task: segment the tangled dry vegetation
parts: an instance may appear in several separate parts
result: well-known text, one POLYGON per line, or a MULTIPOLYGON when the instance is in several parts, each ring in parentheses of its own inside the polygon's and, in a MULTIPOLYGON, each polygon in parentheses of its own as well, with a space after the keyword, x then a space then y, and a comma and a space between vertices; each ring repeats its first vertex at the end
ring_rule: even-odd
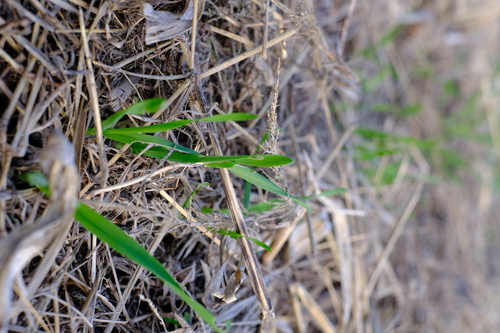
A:
POLYGON ((498 161, 498 90, 492 69, 497 61, 500 7, 496 1, 374 1, 370 3, 353 0, 286 1, 164 0, 4 0, 0 5, 0 160, 0 332, 208 332, 213 330, 157 278, 109 248, 72 219, 77 197, 128 233, 160 261, 190 295, 216 315, 218 324, 231 319, 231 332, 301 332, 491 332, 499 327, 497 289, 498 225, 491 162, 498 161), (140 126, 219 113, 243 112, 259 116, 258 120, 203 125, 196 123, 158 135, 183 146, 210 155, 281 154, 295 159, 293 164, 259 171, 296 196, 314 196, 331 189, 346 188, 347 194, 310 198, 311 212, 286 199, 272 209, 243 215, 237 212, 246 197, 252 205, 277 198, 255 186, 245 195, 245 181, 212 167, 177 163, 136 154, 103 137, 98 124, 116 112, 154 96, 168 100, 155 115, 130 115, 116 126, 140 126), (360 128, 370 128, 420 140, 434 139, 445 131, 446 123, 479 90, 483 121, 474 128, 492 139, 489 147, 463 138, 445 144, 462 151, 471 168, 451 170, 463 185, 449 180, 439 166, 448 161, 442 151, 426 149, 416 141, 400 140, 404 149, 369 160, 358 157, 373 143, 360 128), (241 231, 270 245, 273 251, 249 250, 247 242, 200 231, 210 227, 241 231), (19 178, 24 171, 43 170, 49 178, 52 192, 49 198, 19 178), (249 277, 235 293, 236 302, 226 293, 212 294, 244 266, 249 277), (420 104, 421 111, 404 118, 399 112, 374 112, 374 103, 403 109, 420 104), (451 82, 461 93, 444 101, 441 82, 451 82), (397 165, 393 182, 382 181, 395 160, 397 165), (197 188, 187 212, 181 206, 197 188), (85 135, 88 128, 96 126, 96 135, 85 135), (388 68, 391 75, 378 75, 388 68), (376 173, 363 172, 373 166, 376 173))

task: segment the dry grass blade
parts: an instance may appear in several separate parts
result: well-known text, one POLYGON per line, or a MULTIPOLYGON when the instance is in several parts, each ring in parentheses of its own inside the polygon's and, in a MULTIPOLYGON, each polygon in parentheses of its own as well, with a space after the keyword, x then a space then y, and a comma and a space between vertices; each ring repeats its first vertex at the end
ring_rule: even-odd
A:
POLYGON ((145 181, 150 178, 164 173, 175 169, 179 167, 181 167, 181 165, 175 165, 175 164, 163 168, 156 171, 150 174, 147 174, 141 177, 138 177, 126 182, 125 182, 97 190, 92 193, 95 195, 99 195, 99 194, 119 189, 139 183, 145 181))
MULTIPOLYGON (((171 75, 167 76, 157 75, 149 75, 141 73, 136 73, 128 71, 122 70, 116 67, 110 66, 96 62, 93 62, 94 64, 112 72, 117 72, 125 74, 131 76, 139 77, 148 79, 161 80, 166 80, 170 81, 182 79, 188 78, 189 74, 171 75)), ((171 45, 169 46, 173 47, 177 44, 173 44, 173 45, 169 42, 168 42, 163 45, 160 45, 159 47, 171 45)))
MULTIPOLYGON (((251 50, 241 54, 214 67, 204 72, 199 74, 197 77, 198 80, 201 80, 210 76, 229 67, 242 61, 252 56, 257 54, 262 51, 262 47, 256 47, 251 50)), ((269 48, 289 38, 298 32, 296 31, 298 30, 292 29, 285 33, 269 41, 267 45, 269 48)))
MULTIPOLYGON (((195 54, 196 46, 197 28, 198 18, 199 3, 203 4, 203 0, 191 0, 193 4, 192 30, 191 31, 191 56, 189 61, 190 63, 189 67, 191 68, 195 68, 195 54)), ((203 10, 203 8, 200 9, 203 10)))
POLYGON ((333 214, 333 222, 335 230, 336 242, 338 251, 341 279, 342 277, 342 289, 343 311, 342 320, 341 322, 343 327, 347 327, 351 316, 351 312, 353 304, 353 274, 352 269, 353 257, 352 248, 350 240, 350 233, 347 216, 343 214, 333 214))
POLYGON ((216 33, 221 35, 232 39, 243 44, 247 45, 253 48, 255 44, 249 39, 244 36, 238 35, 216 27, 214 26, 210 26, 210 30, 211 30, 216 33))
POLYGON ((100 183, 102 188, 106 187, 106 182, 108 178, 108 173, 107 156, 104 147, 104 141, 102 132, 100 111, 99 106, 97 88, 91 58, 92 60, 86 33, 83 12, 81 9, 79 12, 79 21, 81 32, 82 43, 85 56, 88 73, 87 78, 87 83, 89 87, 90 99, 96 131, 96 137, 99 153, 100 175, 100 183))
POLYGON ((53 333, 53 332, 49 326, 43 321, 43 319, 33 306, 29 301, 26 296, 23 292, 18 286, 14 284, 12 288, 17 296, 18 296, 20 301, 26 308, 40 326, 47 332, 53 333))
MULTIPOLYGON (((253 248, 251 241, 244 237, 238 239, 244 257, 250 279, 260 307, 262 311, 261 317, 262 321, 260 331, 263 333, 272 333, 276 332, 275 316, 272 304, 269 296, 267 290, 258 261, 253 248)), ((238 198, 237 198, 228 170, 221 167, 220 172, 221 178, 228 206, 234 223, 238 233, 249 238, 249 234, 241 210, 238 198)), ((215 130, 209 133, 212 146, 216 155, 223 155, 218 141, 215 135, 215 130)))
MULTIPOLYGON (((178 211, 190 222, 195 222, 192 216, 180 205, 170 196, 164 191, 160 191, 160 194, 178 211)), ((210 238, 214 241, 215 244, 220 245, 220 239, 216 238, 214 234, 208 231, 205 227, 201 225, 197 225, 196 227, 206 236, 210 238)))
POLYGON ((416 187, 415 191, 411 199, 398 222, 397 222, 386 246, 385 247, 369 280, 364 293, 365 303, 371 295, 374 288, 388 260, 389 256, 392 252, 397 241, 401 235, 402 231, 410 216, 410 215, 414 210, 422 194, 424 183, 418 183, 416 187))
MULTIPOLYGON (((56 66, 51 62, 49 58, 34 45, 28 40, 19 34, 15 34, 11 37, 17 42, 29 52, 30 52, 33 57, 41 62, 51 73, 56 74, 57 70, 56 66)), ((0 25, 7 25, 8 23, 0 16, 0 25)), ((11 5, 15 5, 22 8, 22 6, 17 4, 15 1, 9 0, 11 5)), ((52 29, 50 27, 44 26, 50 30, 52 29)), ((45 25, 44 23, 41 24, 45 25)))
POLYGON ((301 302, 304 307, 311 315, 322 332, 329 333, 335 333, 336 329, 332 322, 330 321, 328 317, 323 311, 314 298, 299 282, 294 289, 294 290, 301 302))
POLYGON ((347 17, 344 21, 343 25, 340 39, 337 50, 337 53, 342 57, 344 50, 348 32, 349 26, 351 22, 356 5, 357 1, 358 0, 350 0, 350 3, 348 8, 347 17))
POLYGON ((264 59, 268 58, 267 57, 267 51, 268 45, 267 47, 268 42, 269 30, 269 12, 270 0, 266 0, 265 13, 264 32, 262 47, 262 52, 261 54, 264 59))
POLYGON ((82 0, 69 0, 69 2, 73 3, 83 8, 88 9, 90 8, 90 12, 91 12, 94 14, 98 14, 99 10, 98 8, 94 7, 93 7, 86 2, 82 0))
MULTIPOLYGON (((273 308, 263 277, 261 269, 251 242, 248 238, 249 235, 240 206, 229 172, 226 168, 219 168, 219 172, 227 203, 236 231, 244 237, 239 237, 238 240, 246 265, 248 274, 261 311, 261 323, 260 332, 265 333, 272 333, 276 332, 275 314, 273 308)), ((209 133, 208 133, 215 155, 222 156, 223 154, 213 123, 209 123, 209 133)), ((196 87, 196 95, 204 109, 205 113, 208 113, 209 109, 204 93, 198 81, 196 87)))
POLYGON ((150 54, 166 47, 170 46, 174 43, 170 40, 148 49, 142 52, 135 54, 134 55, 123 60, 111 66, 115 69, 119 69, 146 56, 150 54))
POLYGON ((316 174, 316 180, 319 181, 322 179, 329 169, 330 169, 331 165, 338 156, 341 149, 342 149, 349 138, 352 135, 356 128, 355 127, 351 127, 345 131, 335 147, 321 167, 321 168, 316 174))
POLYGON ((299 221, 303 218, 307 210, 303 207, 298 208, 298 213, 294 214, 294 218, 289 227, 282 228, 278 230, 274 236, 270 247, 272 250, 272 252, 267 252, 262 256, 262 260, 263 264, 267 265, 271 263, 276 257, 285 244, 289 239, 289 238, 296 226, 299 221))
POLYGON ((154 10, 150 3, 143 3, 143 14, 146 19, 146 44, 149 45, 159 42, 172 39, 187 31, 191 26, 189 14, 192 15, 193 11, 192 0, 190 0, 186 11, 189 11, 185 17, 168 12, 154 10))
POLYGON ((306 333, 307 331, 306 323, 304 320, 301 306, 297 291, 297 284, 292 284, 290 287, 290 292, 292 299, 293 310, 298 333, 306 333))
MULTIPOLYGON (((1 48, 0 49, 0 57, 7 61, 10 66, 16 71, 18 72, 22 72, 23 70, 23 66, 22 66, 17 62, 6 52, 1 48)), ((5 89, 1 89, 4 90, 5 92, 5 89)))
MULTIPOLYGON (((281 92, 282 90, 289 82, 299 69, 299 68, 302 63, 306 58, 310 50, 310 48, 306 46, 300 53, 295 60, 294 64, 289 68, 288 68, 286 72, 281 79, 281 83, 278 88, 278 92, 281 92)), ((257 114, 259 118, 252 121, 249 126, 251 128, 255 127, 260 118, 268 111, 271 105, 273 100, 272 95, 263 105, 257 114)))

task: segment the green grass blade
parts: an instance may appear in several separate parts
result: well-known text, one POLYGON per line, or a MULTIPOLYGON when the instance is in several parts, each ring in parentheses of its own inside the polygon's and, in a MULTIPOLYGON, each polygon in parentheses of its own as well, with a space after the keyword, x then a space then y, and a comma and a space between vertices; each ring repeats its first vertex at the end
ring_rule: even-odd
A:
POLYGON ((243 121, 255 119, 258 117, 255 115, 244 113, 231 113, 229 114, 220 114, 197 119, 197 121, 208 122, 217 122, 236 121, 243 121))
POLYGON ((163 317, 162 319, 166 322, 172 324, 177 325, 175 326, 180 326, 180 323, 178 321, 171 319, 167 317, 163 317))
POLYGON ((236 121, 240 121, 249 120, 257 117, 254 115, 243 113, 232 113, 230 114, 223 114, 196 119, 190 120, 181 120, 158 124, 146 126, 116 129, 110 130, 110 133, 122 134, 131 133, 155 133, 162 132, 179 128, 184 126, 193 122, 215 122, 236 121))
MULTIPOLYGON (((205 214, 209 214, 214 212, 214 209, 212 208, 204 207, 200 210, 205 214)), ((225 214, 229 216, 230 214, 229 210, 227 209, 218 209, 217 212, 225 214)))
POLYGON ((195 311, 217 332, 225 332, 216 326, 216 318, 206 308, 186 294, 179 284, 175 280, 165 269, 159 261, 148 253, 144 248, 122 230, 88 206, 80 202, 75 213, 75 218, 82 226, 119 253, 137 264, 142 266, 156 276, 169 287, 185 302, 195 311))
POLYGON ((218 163, 210 163, 206 164, 206 166, 216 168, 229 168, 235 165, 236 165, 236 163, 230 162, 222 162, 218 163))
POLYGON ((243 237, 249 240, 259 246, 265 249, 266 251, 271 252, 273 251, 271 249, 268 245, 261 241, 257 239, 250 237, 241 235, 241 237, 243 237))
POLYGON ((236 165, 228 169, 241 178, 263 189, 281 196, 289 197, 296 203, 302 206, 308 210, 312 212, 312 210, 309 205, 295 197, 291 195, 286 191, 281 188, 275 184, 270 180, 251 169, 240 165, 236 165))
MULTIPOLYGON (((153 147, 148 150, 142 154, 145 156, 161 159, 165 158, 170 153, 170 149, 158 146, 157 147, 153 147)), ((137 143, 135 143, 131 145, 131 152, 135 154, 141 153, 147 146, 148 145, 137 143)))
POLYGON ((48 178, 41 172, 39 171, 35 171, 37 172, 27 172, 23 173, 18 177, 22 180, 26 181, 30 186, 34 186, 36 187, 46 195, 50 195, 49 182, 48 178))
POLYGON ((243 207, 248 209, 250 201, 251 191, 252 184, 246 181, 245 180, 244 191, 243 207))
POLYGON ((197 191, 203 186, 208 186, 209 188, 210 184, 208 182, 204 182, 200 184, 199 184, 188 197, 182 206, 183 208, 187 209, 190 207, 192 199, 197 191))
MULTIPOLYGON (((169 153, 171 149, 194 155, 204 156, 198 152, 182 146, 178 145, 171 141, 166 139, 145 134, 134 133, 122 134, 116 134, 114 131, 116 130, 108 130, 103 133, 105 137, 119 142, 131 144, 134 143, 132 151, 133 153, 137 153, 141 151, 147 147, 146 143, 154 144, 160 146, 168 148, 170 149, 158 150, 158 152, 163 151, 165 152, 165 155, 157 158, 163 158, 169 153)), ((156 157, 155 155, 150 157, 156 157)))
MULTIPOLYGON (((266 202, 262 202, 252 205, 248 206, 247 209, 248 213, 256 214, 265 212, 269 211, 278 205, 283 203, 283 201, 279 199, 275 199, 266 202)), ((319 194, 310 196, 302 196, 298 199, 304 200, 308 200, 324 196, 331 196, 345 193, 348 191, 343 188, 334 189, 325 191, 319 194)))
POLYGON ((347 191, 346 189, 342 188, 338 188, 336 189, 328 190, 316 195, 301 197, 299 197, 303 200, 307 200, 325 196, 331 196, 346 193, 347 191))
MULTIPOLYGON (((184 151, 188 153, 172 152, 168 148, 162 152, 161 150, 154 150, 155 157, 159 158, 163 158, 167 157, 167 160, 182 163, 198 163, 209 164, 218 163, 218 165, 209 165, 219 167, 227 167, 231 166, 235 163, 260 167, 269 167, 287 164, 294 161, 286 156, 275 155, 219 156, 206 156, 181 146, 177 145, 170 141, 165 139, 149 135, 136 133, 122 134, 116 134, 116 130, 108 130, 103 133, 108 138, 125 143, 132 143, 137 142, 153 144, 184 151), (231 163, 226 165, 226 163, 231 163)), ((152 155, 145 154, 147 157, 152 155)))
POLYGON ((397 37, 400 32, 404 30, 404 26, 402 25, 397 25, 389 29, 386 33, 377 44, 378 44, 377 47, 382 47, 386 45, 397 37))
MULTIPOLYGON (((258 167, 282 165, 285 164, 290 163, 291 160, 286 157, 278 155, 262 155, 264 158, 260 159, 261 155, 254 156, 211 156, 197 155, 178 152, 170 152, 169 149, 161 147, 154 147, 144 153, 144 155, 156 158, 167 158, 167 160, 174 162, 190 164, 200 163, 212 167, 229 168, 237 164, 241 164, 258 167)), ((136 148, 140 147, 142 146, 137 145, 136 148)), ((137 152, 141 151, 139 148, 137 152)), ((141 148, 144 149, 145 145, 141 148)))
POLYGON ((247 211, 250 213, 256 214, 261 213, 268 211, 269 211, 275 207, 276 207, 277 204, 281 202, 280 200, 275 203, 267 202, 262 202, 252 205, 247 208, 247 211))
POLYGON ((146 126, 135 127, 125 128, 121 128, 109 130, 110 133, 124 134, 135 133, 157 133, 175 129, 182 127, 193 122, 195 120, 179 120, 177 121, 173 121, 166 123, 157 124, 146 126))
POLYGON ((173 152, 166 158, 170 161, 173 161, 181 163, 202 163, 214 167, 231 167, 236 163, 250 166, 263 167, 268 167, 281 165, 290 163, 293 161, 287 157, 278 155, 272 155, 230 156, 204 156, 180 153, 178 152, 173 152))
POLYGON ((402 149, 375 149, 377 150, 369 151, 363 151, 358 153, 357 151, 355 155, 354 154, 354 159, 359 160, 371 160, 379 158, 385 155, 389 156, 398 154, 406 152, 402 149))
MULTIPOLYGON (((103 131, 110 128, 116 124, 122 117, 133 114, 136 115, 142 115, 146 113, 154 113, 160 109, 165 100, 160 98, 154 98, 146 100, 134 104, 128 108, 115 113, 105 120, 101 122, 101 124, 103 131)), ((95 128, 90 128, 86 134, 89 135, 95 135, 95 128)))
MULTIPOLYGON (((125 232, 88 206, 79 202, 76 208, 74 217, 82 226, 119 253, 152 273, 165 283, 183 300, 195 311, 200 315, 203 320, 213 327, 216 332, 228 332, 230 325, 229 321, 226 322, 227 331, 218 328, 215 323, 216 319, 206 308, 188 295, 184 291, 171 275, 168 273, 159 261, 148 253, 142 246, 129 236, 125 232)), ((48 181, 47 177, 40 172, 28 172, 20 175, 20 179, 27 181, 31 186, 37 186, 44 194, 49 194, 48 181)))
POLYGON ((261 241, 252 237, 244 236, 234 231, 223 229, 216 230, 210 229, 210 230, 215 232, 221 235, 226 235, 231 237, 235 239, 242 237, 247 239, 268 251, 268 252, 272 252, 271 248, 268 245, 261 241))

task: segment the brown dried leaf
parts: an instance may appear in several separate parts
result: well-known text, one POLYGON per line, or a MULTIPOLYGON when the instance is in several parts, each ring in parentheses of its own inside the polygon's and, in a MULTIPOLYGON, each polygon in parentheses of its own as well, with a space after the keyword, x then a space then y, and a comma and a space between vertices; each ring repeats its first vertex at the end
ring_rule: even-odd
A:
POLYGON ((235 294, 239 289, 246 276, 244 272, 245 268, 243 260, 239 266, 237 270, 231 275, 226 286, 211 294, 216 297, 221 299, 227 304, 231 303, 237 300, 235 294))

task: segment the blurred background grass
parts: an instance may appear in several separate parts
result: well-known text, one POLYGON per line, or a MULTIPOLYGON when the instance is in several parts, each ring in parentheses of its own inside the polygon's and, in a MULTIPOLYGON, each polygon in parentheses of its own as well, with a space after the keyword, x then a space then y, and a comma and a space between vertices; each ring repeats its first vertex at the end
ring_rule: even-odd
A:
POLYGON ((424 192, 391 257, 397 275, 402 277, 408 293, 407 309, 414 325, 398 331, 453 332, 497 332, 500 328, 499 278, 499 186, 500 182, 499 155, 500 134, 499 129, 500 2, 496 1, 389 1, 359 2, 354 19, 349 63, 361 79, 361 98, 357 105, 339 103, 332 107, 358 126, 356 143, 353 147, 360 171, 380 190, 374 192, 389 209, 397 210, 396 199, 386 194, 405 177, 412 177, 409 150, 418 149, 429 164, 431 172, 425 180, 424 192))

